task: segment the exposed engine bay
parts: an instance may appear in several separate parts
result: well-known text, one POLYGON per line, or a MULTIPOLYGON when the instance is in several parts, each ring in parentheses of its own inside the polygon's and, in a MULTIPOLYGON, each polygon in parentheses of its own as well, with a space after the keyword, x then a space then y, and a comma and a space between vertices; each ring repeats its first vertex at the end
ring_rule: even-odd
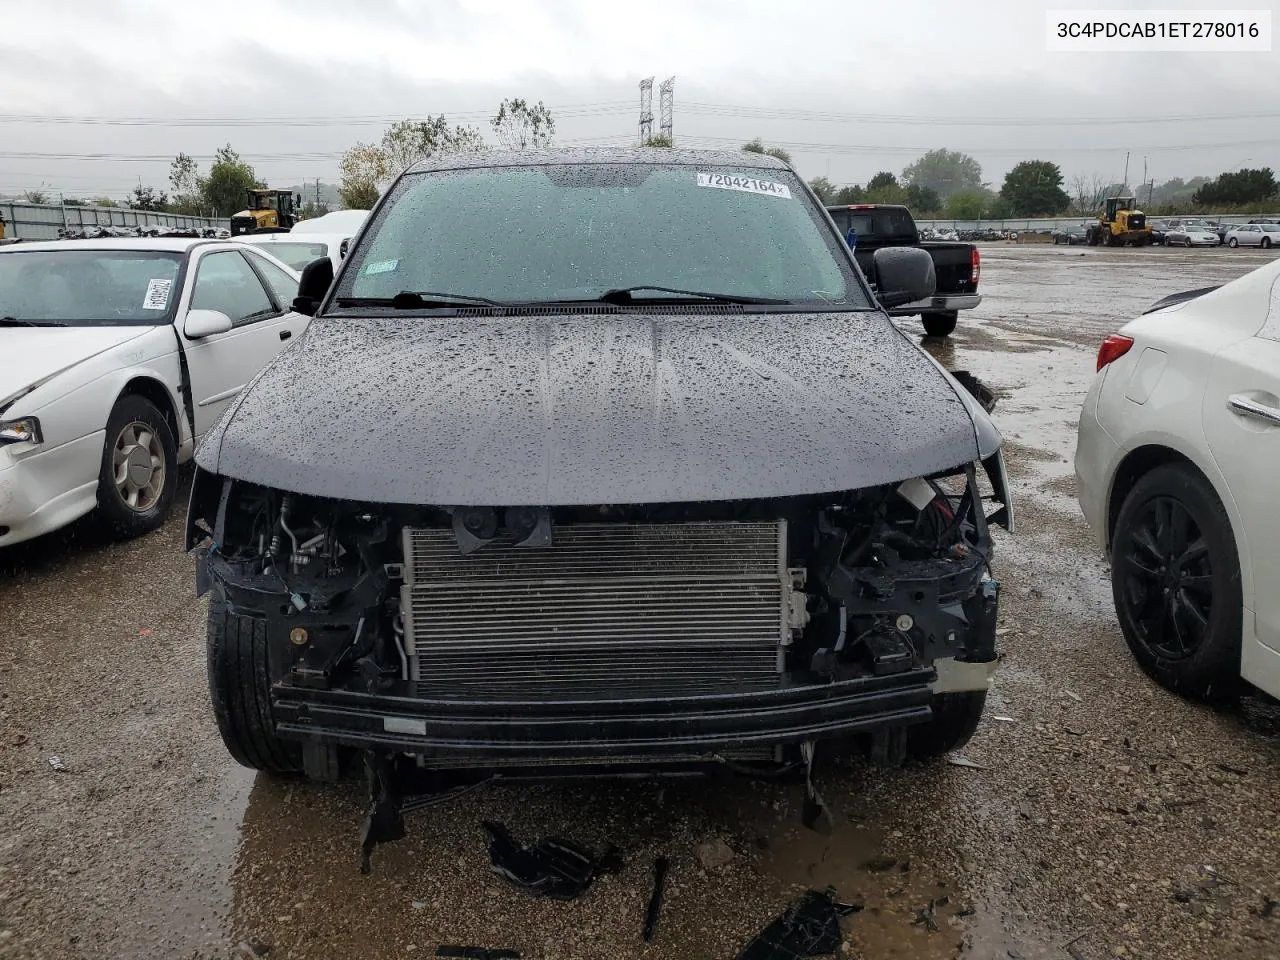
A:
MULTIPOLYGON (((943 476, 842 493, 779 500, 505 510, 482 507, 414 508, 323 500, 200 475, 193 496, 193 517, 202 518, 210 540, 201 559, 201 592, 212 587, 238 615, 266 620, 271 683, 277 687, 410 697, 439 702, 577 702, 726 695, 927 671, 940 661, 993 662, 997 586, 988 569, 992 542, 973 466, 943 476)), ((431 763, 476 762, 468 751, 423 746, 431 763)), ((382 734, 415 734, 424 725, 409 720, 383 725, 382 734)))

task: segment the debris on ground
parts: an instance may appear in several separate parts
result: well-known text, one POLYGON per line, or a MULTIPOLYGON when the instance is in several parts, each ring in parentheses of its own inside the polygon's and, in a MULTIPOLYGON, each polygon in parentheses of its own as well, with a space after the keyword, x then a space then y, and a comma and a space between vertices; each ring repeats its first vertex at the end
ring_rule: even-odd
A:
POLYGON ((733 861, 735 854, 731 847, 721 838, 716 839, 699 844, 695 852, 696 859, 702 868, 710 870, 726 866, 733 861))
POLYGON ((644 941, 648 942, 652 941, 660 914, 665 887, 666 875, 670 864, 666 857, 658 857, 655 862, 654 871, 654 885, 647 905, 645 919, 642 934, 644 941))
POLYGON ((885 872, 896 866, 898 862, 895 858, 884 856, 876 856, 864 863, 863 867, 870 872, 875 873, 885 872))
POLYGON ((859 911, 862 906, 837 902, 834 888, 821 891, 809 890, 755 936, 738 955, 737 960, 795 960, 833 954, 838 950, 843 939, 838 919, 859 911))
POLYGON ((519 951, 510 949, 454 945, 440 945, 434 954, 438 958, 463 958, 463 960, 518 960, 522 956, 519 951))
POLYGON ((1069 690, 1064 691, 1068 697, 1079 703, 1084 703, 1083 698, 1077 694, 1069 690))
POLYGON ((985 766, 962 756, 958 755, 947 755, 947 762, 952 765, 962 767, 974 769, 985 770, 985 766))
POLYGON ((596 877, 621 870, 622 863, 615 848, 611 847, 598 857, 585 848, 558 837, 545 838, 528 847, 521 847, 501 823, 486 821, 482 824, 491 836, 490 848, 491 867, 494 872, 531 895, 564 900, 574 899, 584 893, 596 877))
POLYGON ((929 901, 924 907, 916 911, 916 915, 913 925, 921 925, 931 932, 939 932, 939 927, 937 923, 937 908, 949 904, 949 897, 944 896, 929 901))
POLYGON ((56 755, 48 757, 48 764, 55 772, 67 772, 68 768, 62 759, 56 755))

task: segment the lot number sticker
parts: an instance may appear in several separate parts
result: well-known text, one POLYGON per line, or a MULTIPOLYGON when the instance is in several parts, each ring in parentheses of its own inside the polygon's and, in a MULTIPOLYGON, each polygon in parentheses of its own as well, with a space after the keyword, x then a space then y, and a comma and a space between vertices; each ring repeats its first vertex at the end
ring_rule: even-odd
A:
POLYGON ((792 196, 789 188, 784 184, 735 175, 706 173, 698 172, 697 177, 697 186, 742 191, 775 196, 788 199, 792 196))
POLYGON ((366 275, 372 275, 391 272, 395 271, 398 266, 399 259, 389 259, 367 263, 363 272, 366 275))
POLYGON ((150 279, 148 285, 144 299, 143 308, 147 310, 166 310, 172 282, 168 279, 150 279))

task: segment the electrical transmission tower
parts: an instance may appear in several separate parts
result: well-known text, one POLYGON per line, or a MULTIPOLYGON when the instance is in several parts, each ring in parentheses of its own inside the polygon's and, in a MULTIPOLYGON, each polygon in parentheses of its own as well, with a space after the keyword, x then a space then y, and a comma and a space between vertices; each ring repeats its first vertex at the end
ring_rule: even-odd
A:
POLYGON ((654 78, 650 77, 640 82, 641 100, 641 108, 639 122, 639 136, 641 146, 645 145, 652 137, 652 124, 653 120, 652 105, 652 91, 654 78))
POLYGON ((673 99, 674 77, 670 77, 660 85, 660 134, 668 144, 675 145, 672 136, 673 114, 673 99))

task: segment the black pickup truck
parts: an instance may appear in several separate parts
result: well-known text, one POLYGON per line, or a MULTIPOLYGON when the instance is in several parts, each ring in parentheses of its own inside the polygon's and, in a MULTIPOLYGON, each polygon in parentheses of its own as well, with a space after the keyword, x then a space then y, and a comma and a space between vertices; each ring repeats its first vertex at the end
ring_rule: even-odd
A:
POLYGON ((915 246, 926 250, 935 263, 936 293, 932 298, 894 308, 889 311, 894 316, 920 315, 926 333, 931 336, 947 336, 955 330, 959 310, 976 307, 982 299, 977 292, 980 270, 980 253, 974 244, 959 242, 922 241, 911 213, 905 206, 882 204, 831 205, 826 208, 843 235, 848 239, 852 229, 856 234, 854 247, 855 259, 866 277, 874 284, 874 252, 883 247, 915 246))

